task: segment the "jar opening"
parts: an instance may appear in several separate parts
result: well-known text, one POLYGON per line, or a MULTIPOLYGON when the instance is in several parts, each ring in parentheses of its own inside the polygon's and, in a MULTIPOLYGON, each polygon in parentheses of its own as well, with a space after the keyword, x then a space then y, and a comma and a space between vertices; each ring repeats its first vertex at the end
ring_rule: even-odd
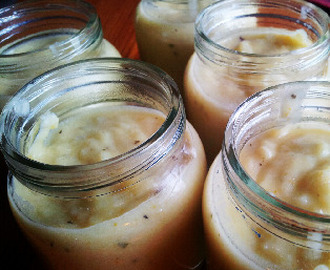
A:
POLYGON ((300 56, 306 60, 310 54, 315 56, 313 52, 321 47, 322 54, 328 53, 329 32, 328 28, 329 22, 329 17, 324 11, 310 3, 302 1, 282 1, 276 0, 268 2, 258 0, 248 1, 221 1, 211 5, 202 11, 196 21, 196 33, 195 44, 197 51, 209 60, 223 64, 233 65, 233 61, 239 65, 243 63, 252 63, 268 61, 272 61, 281 62, 281 69, 285 63, 281 58, 295 57, 300 56), (258 29, 259 32, 263 29, 271 30, 278 29, 282 31, 302 31, 312 43, 306 47, 297 48, 288 52, 278 52, 272 53, 272 49, 265 52, 250 52, 228 46, 228 41, 237 36, 237 39, 242 39, 245 34, 254 32, 258 29))
POLYGON ((314 222, 318 224, 315 227, 315 231, 329 231, 330 215, 313 212, 292 205, 280 199, 275 195, 270 193, 260 186, 246 171, 240 161, 240 154, 244 146, 247 145, 250 139, 263 132, 275 127, 281 127, 289 123, 316 123, 327 126, 329 125, 329 120, 330 82, 295 82, 271 87, 254 95, 241 104, 233 114, 228 123, 223 144, 222 156, 225 169, 224 170, 227 180, 237 199, 248 209, 260 217, 271 223, 278 223, 277 226, 283 226, 290 231, 294 226, 301 227, 308 226, 314 222), (283 112, 290 107, 290 113, 283 112))
POLYGON ((171 78, 156 67, 137 61, 122 59, 103 58, 99 59, 84 60, 58 67, 40 76, 23 87, 4 108, 1 120, 1 145, 8 164, 17 178, 21 178, 33 185, 48 188, 54 187, 65 190, 71 191, 79 185, 81 189, 90 189, 108 185, 113 185, 125 178, 129 179, 132 174, 148 169, 170 152, 175 144, 180 141, 185 127, 185 118, 181 98, 176 85, 171 78), (109 104, 113 106, 124 104, 151 108, 161 112, 165 117, 165 121, 157 131, 143 143, 123 154, 94 164, 65 166, 61 165, 48 165, 27 158, 23 150, 29 143, 29 136, 41 116, 50 113, 60 118, 75 110, 101 104, 109 104), (83 172, 95 180, 82 182, 79 176, 83 172))
POLYGON ((89 46, 97 40, 102 32, 97 14, 95 8, 87 2, 81 1, 70 1, 57 0, 51 2, 41 0, 37 1, 27 1, 10 6, 0 10, 0 17, 3 22, 0 34, 0 59, 4 60, 3 66, 8 70, 12 65, 15 70, 26 67, 30 68, 32 64, 40 65, 40 62, 47 62, 55 59, 58 61, 65 57, 72 58, 77 52, 89 46))

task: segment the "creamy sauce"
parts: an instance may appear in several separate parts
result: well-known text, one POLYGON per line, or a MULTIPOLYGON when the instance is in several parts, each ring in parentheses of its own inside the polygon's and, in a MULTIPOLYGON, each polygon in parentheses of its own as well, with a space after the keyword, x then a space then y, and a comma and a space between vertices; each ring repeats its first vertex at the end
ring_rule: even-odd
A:
MULTIPOLYGON (((97 197, 92 191, 89 197, 78 199, 62 199, 45 195, 27 188, 14 179, 14 193, 9 199, 15 216, 25 233, 46 259, 56 269, 184 269, 198 265, 202 259, 202 230, 200 212, 203 181, 206 171, 205 157, 201 143, 194 129, 188 124, 184 137, 184 145, 167 160, 166 169, 159 167, 149 169, 149 176, 140 182, 138 176, 129 180, 130 186, 125 182, 117 184, 117 191, 97 197)), ((30 133, 36 135, 27 148, 27 155, 32 159, 49 164, 72 165, 91 164, 120 155, 145 142, 164 122, 165 116, 157 111, 128 105, 91 107, 86 111, 77 111, 60 120, 54 113, 47 113, 41 118, 39 123, 30 133)))
MULTIPOLYGON (((203 61, 194 53, 188 63, 185 75, 185 90, 184 97, 188 119, 196 129, 202 140, 207 154, 209 165, 220 150, 226 125, 230 116, 237 106, 252 94, 267 87, 281 83, 312 78, 314 74, 304 72, 285 70, 282 72, 270 72, 262 73, 267 69, 271 70, 276 64, 269 61, 262 64, 263 70, 260 72, 251 72, 226 65, 220 66, 210 62, 203 61)), ((237 33, 226 39, 216 40, 215 41, 225 47, 233 51, 239 51, 247 54, 237 55, 239 61, 246 61, 245 57, 255 54, 268 55, 274 55, 281 54, 301 49, 310 45, 312 41, 308 39, 307 35, 303 30, 292 31, 269 28, 250 31, 252 32, 237 33)))
MULTIPOLYGON (((145 12, 143 6, 138 6, 137 11, 135 28, 136 30, 136 35, 140 56, 142 60, 153 64, 161 68, 171 76, 176 81, 181 91, 183 84, 183 75, 187 63, 194 50, 194 19, 186 21, 179 9, 175 8, 171 12, 171 8, 167 9, 165 13, 158 16, 153 16, 147 12, 145 12)), ((156 13, 160 11, 155 11, 156 13)))
POLYGON ((117 49, 110 43, 104 39, 98 49, 86 51, 86 49, 81 48, 82 44, 87 41, 72 38, 73 33, 71 34, 65 34, 49 35, 40 33, 35 37, 27 37, 23 40, 19 40, 12 44, 0 48, 0 55, 10 56, 23 59, 25 65, 31 64, 29 68, 18 72, 5 73, 4 75, 1 75, 0 96, 0 110, 4 106, 8 99, 26 83, 41 74, 50 69, 63 64, 88 58, 99 57, 121 57, 121 56, 117 49), (36 57, 40 58, 40 62, 36 64, 36 57), (66 42, 71 39, 71 43, 66 42), (70 50, 67 49, 69 45, 70 50))
POLYGON ((274 196, 292 205, 302 209, 330 216, 330 128, 325 127, 321 128, 317 126, 296 125, 292 125, 279 129, 272 129, 256 137, 249 141, 242 151, 240 157, 242 164, 245 169, 257 183, 274 196))
POLYGON ((237 38, 230 40, 230 44, 225 44, 226 47, 233 48, 238 51, 243 53, 263 55, 277 55, 304 48, 308 46, 312 45, 312 41, 308 37, 306 32, 302 30, 290 31, 282 29, 269 29, 265 34, 265 30, 261 30, 259 35, 257 30, 252 33, 243 33, 237 38))
MULTIPOLYGON (((256 136, 246 143, 240 155, 241 164, 253 179, 270 194, 295 207, 321 214, 330 215, 329 183, 330 175, 330 130, 327 125, 303 124, 291 124, 285 127, 271 129, 256 136)), ((330 252, 321 252, 322 246, 322 235, 311 231, 304 244, 310 248, 302 248, 268 232, 268 225, 264 223, 265 229, 255 225, 241 210, 239 206, 235 207, 228 198, 221 170, 221 160, 219 155, 210 171, 206 184, 203 205, 205 229, 209 252, 210 269, 220 269, 223 265, 227 270, 236 269, 252 270, 259 269, 277 269, 330 270, 330 252)))
POLYGON ((28 150, 27 155, 30 158, 47 164, 56 165, 81 165, 92 164, 118 156, 138 146, 144 142, 159 129, 165 120, 164 115, 154 110, 147 110, 132 106, 110 106, 105 108, 103 107, 92 109, 87 116, 83 113, 73 117, 69 117, 60 123, 56 115, 51 113, 46 114, 41 117, 38 127, 39 131, 33 143, 28 150))
MULTIPOLYGON (((60 49, 64 50, 64 46, 73 46, 74 49, 80 47, 84 41, 77 38, 72 38, 75 33, 69 34, 64 34, 60 33, 51 35, 46 33, 38 33, 38 35, 29 37, 23 40, 19 40, 12 44, 0 48, 0 54, 11 56, 9 55, 15 56, 14 55, 30 53, 49 49, 55 57, 58 53, 59 54, 58 50, 60 49), (67 41, 71 39, 71 43, 67 41)), ((116 48, 110 43, 105 39, 103 39, 102 42, 100 55, 104 57, 120 57, 120 54, 116 48)))

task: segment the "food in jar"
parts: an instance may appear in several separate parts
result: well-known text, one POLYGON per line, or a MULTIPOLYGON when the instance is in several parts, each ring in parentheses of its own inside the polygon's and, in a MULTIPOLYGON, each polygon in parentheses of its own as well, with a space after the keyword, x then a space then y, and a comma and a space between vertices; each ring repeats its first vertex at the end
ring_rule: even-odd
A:
MULTIPOLYGON (((140 56, 142 60, 153 64, 159 67, 169 74, 176 82, 181 90, 183 86, 183 74, 189 58, 194 53, 194 17, 190 18, 192 14, 184 14, 181 9, 174 4, 168 8, 164 8, 164 12, 155 10, 148 6, 143 6, 143 2, 137 7, 136 17, 136 21, 135 25, 137 42, 140 56), (151 10, 146 9, 151 8, 151 10)), ((193 11, 197 15, 196 11, 193 11)))
MULTIPOLYGON (((287 234, 276 231, 274 224, 261 223, 260 227, 252 224, 256 221, 254 217, 248 217, 242 207, 228 194, 222 172, 221 158, 219 154, 212 166, 206 182, 203 205, 206 235, 211 265, 210 269, 218 269, 222 267, 226 269, 242 269, 246 270, 259 269, 277 269, 328 270, 330 266, 330 260, 329 245, 322 241, 323 237, 321 233, 310 231, 303 243, 304 246, 300 246, 293 237, 289 238, 287 234)), ((325 124, 318 124, 307 122, 291 123, 285 126, 272 128, 257 135, 246 142, 239 156, 242 166, 251 178, 273 197, 296 209, 325 216, 330 214, 329 182, 330 176, 330 128, 325 124)))
MULTIPOLYGON (((254 93, 267 87, 289 81, 304 80, 314 75, 303 70, 299 71, 290 68, 282 69, 284 63, 278 61, 276 55, 286 55, 290 52, 296 52, 309 46, 313 43, 304 30, 300 29, 295 31, 273 28, 260 27, 242 32, 231 33, 226 36, 217 37, 217 32, 208 37, 225 50, 223 58, 219 57, 218 61, 224 60, 223 66, 214 59, 205 59, 196 52, 191 56, 186 69, 184 97, 187 114, 187 118, 195 128, 203 141, 209 165, 220 151, 224 133, 229 117, 239 104, 254 93), (232 62, 228 57, 233 57, 232 62)), ((293 65, 294 58, 288 56, 291 61, 288 65, 293 65)))
MULTIPOLYGON (((13 212, 26 235, 40 251, 43 257, 50 258, 52 266, 57 269, 184 269, 198 265, 202 259, 201 221, 200 212, 201 196, 206 169, 204 152, 198 136, 190 124, 188 123, 181 146, 167 159, 166 169, 158 169, 155 174, 134 184, 134 178, 129 180, 132 185, 127 186, 125 181, 117 183, 118 188, 111 194, 101 194, 92 191, 86 198, 80 199, 69 198, 61 200, 31 189, 14 179, 9 198, 13 212)), ((60 117, 50 112, 43 115, 38 124, 30 132, 32 137, 27 139, 26 155, 30 158, 46 164, 73 166, 78 166, 98 163, 122 155, 144 143, 162 126, 166 116, 156 110, 132 105, 111 105, 107 104, 94 105, 74 110, 67 115, 60 117)))
POLYGON ((81 47, 85 41, 73 37, 75 30, 67 30, 68 34, 62 33, 55 34, 46 32, 33 36, 29 36, 22 40, 18 40, 5 46, 0 47, 0 57, 11 59, 8 63, 9 68, 14 68, 14 71, 6 71, 5 60, 1 75, 0 98, 0 108, 2 108, 12 95, 22 87, 28 81, 50 69, 63 64, 88 58, 109 57, 121 57, 119 52, 110 42, 105 39, 102 40, 100 45, 93 49, 81 47), (36 63, 36 58, 41 61, 36 63), (24 61, 20 63, 20 58, 24 61))

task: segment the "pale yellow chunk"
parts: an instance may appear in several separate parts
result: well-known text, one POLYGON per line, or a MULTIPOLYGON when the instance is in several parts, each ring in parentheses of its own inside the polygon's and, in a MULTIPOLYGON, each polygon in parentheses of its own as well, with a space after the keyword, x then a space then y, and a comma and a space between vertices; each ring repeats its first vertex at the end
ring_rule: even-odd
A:
POLYGON ((133 106, 109 106, 111 107, 91 108, 88 114, 84 113, 80 114, 78 113, 59 123, 55 115, 50 113, 41 118, 38 134, 27 152, 28 157, 46 164, 59 165, 80 165, 96 163, 122 154, 136 147, 144 142, 158 130, 164 121, 164 115, 154 110, 141 108, 133 106))
POLYGON ((329 215, 330 210, 330 130, 328 126, 298 125, 293 124, 287 127, 271 129, 257 136, 247 143, 241 153, 240 158, 243 166, 255 181, 271 194, 292 205, 306 210, 329 215))
POLYGON ((282 30, 282 32, 270 31, 269 33, 257 34, 249 34, 240 36, 240 41, 238 45, 235 49, 238 51, 245 53, 253 54, 270 55, 286 53, 292 51, 306 47, 312 44, 312 41, 308 37, 306 32, 302 30, 292 31, 286 31, 282 30))

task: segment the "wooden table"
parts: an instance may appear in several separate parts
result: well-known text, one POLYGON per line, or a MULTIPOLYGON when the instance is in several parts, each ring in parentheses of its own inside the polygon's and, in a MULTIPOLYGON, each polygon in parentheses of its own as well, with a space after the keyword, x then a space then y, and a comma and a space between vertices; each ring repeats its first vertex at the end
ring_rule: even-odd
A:
MULTIPOLYGON (((6 182, 7 170, 1 155, 0 162, 0 216, 1 220, 0 241, 0 269, 16 269, 24 266, 24 269, 42 269, 35 253, 34 253, 18 228, 11 214, 7 200, 6 189, 6 182)), ((112 43, 119 51, 123 57, 135 59, 139 58, 138 50, 135 39, 134 24, 135 8, 140 0, 87 0, 95 6, 101 19, 101 22, 103 27, 104 37, 112 43)), ((12 2, 15 0, 7 0, 12 2)))
POLYGON ((139 55, 135 37, 134 22, 135 15, 135 11, 136 7, 140 0, 87 0, 95 6, 100 17, 103 29, 104 37, 118 49, 122 56, 122 57, 134 59, 138 59, 139 55))

